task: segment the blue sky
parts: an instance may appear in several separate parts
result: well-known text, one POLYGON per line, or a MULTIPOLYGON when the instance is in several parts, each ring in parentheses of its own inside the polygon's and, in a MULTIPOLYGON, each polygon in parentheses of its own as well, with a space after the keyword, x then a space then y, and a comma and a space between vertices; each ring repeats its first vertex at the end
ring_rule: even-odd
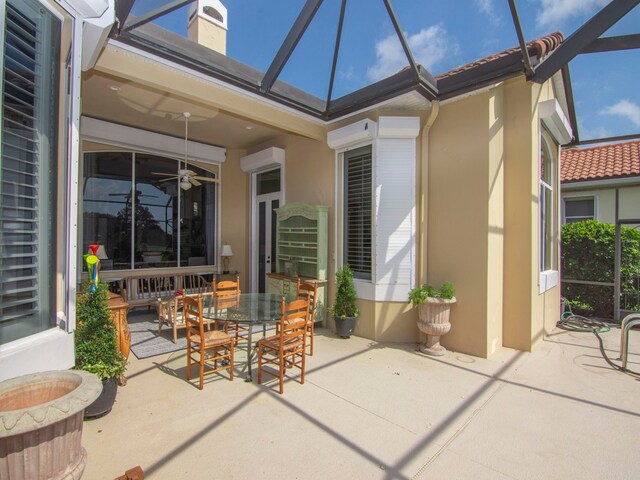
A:
MULTIPOLYGON (((518 44, 507 0, 392 0, 392 4, 415 58, 435 75, 518 44)), ((581 140, 640 133, 640 51, 629 50, 620 52, 579 56, 570 63, 581 140)), ((396 72, 408 65, 381 0, 348 0, 333 97, 337 98, 396 72)), ((222 0, 228 11, 227 55, 262 71, 266 70, 303 5, 305 0, 222 0)), ((340 4, 340 0, 325 0, 279 78, 321 98, 326 98, 340 4)), ((560 30, 567 37, 606 4, 608 0, 518 0, 517 4, 526 40, 530 40, 560 30)), ((640 5, 604 36, 638 33, 640 22, 640 5)), ((181 9, 155 22, 180 34, 186 34, 186 9, 181 9)), ((157 0, 138 0, 132 13, 139 14, 158 6, 157 0)))

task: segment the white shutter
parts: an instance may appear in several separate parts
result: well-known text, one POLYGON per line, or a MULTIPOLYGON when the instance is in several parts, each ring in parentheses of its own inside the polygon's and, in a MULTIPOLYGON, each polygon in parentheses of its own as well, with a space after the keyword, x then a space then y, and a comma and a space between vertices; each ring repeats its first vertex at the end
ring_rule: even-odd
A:
POLYGON ((57 39, 59 22, 31 2, 19 1, 6 2, 2 95, 3 100, 2 119, 2 155, 0 167, 0 343, 4 343, 51 327, 51 291, 54 280, 53 268, 56 251, 52 233, 56 223, 51 209, 55 204, 54 198, 55 178, 50 161, 53 149, 49 139, 56 139, 53 119, 56 85, 54 52, 58 49, 57 39))
MULTIPOLYGON (((384 138, 377 141, 376 176, 376 264, 375 268, 377 285, 401 285, 409 287, 412 283, 414 259, 415 215, 415 139, 402 139, 384 138)), ((404 295, 404 289, 400 289, 397 293, 404 295)))

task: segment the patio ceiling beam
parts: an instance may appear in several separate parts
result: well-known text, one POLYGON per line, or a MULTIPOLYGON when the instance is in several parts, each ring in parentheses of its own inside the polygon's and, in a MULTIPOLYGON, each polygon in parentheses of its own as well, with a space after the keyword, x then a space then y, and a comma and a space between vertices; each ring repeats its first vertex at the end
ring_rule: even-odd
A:
POLYGON ((570 143, 572 144, 579 143, 579 136, 578 125, 575 107, 575 102, 573 93, 571 77, 569 69, 569 64, 565 64, 562 68, 562 77, 563 87, 566 95, 569 118, 569 121, 572 128, 574 138, 570 143))
POLYGON ((308 0, 305 4, 282 44, 280 48, 262 79, 260 86, 260 90, 263 94, 269 92, 286 63, 321 5, 323 0, 308 0))
POLYGON ((534 72, 531 61, 526 44, 515 0, 509 0, 509 5, 514 26, 515 27, 519 43, 526 77, 529 79, 534 75, 534 72))
POLYGON ((336 35, 336 39, 333 58, 329 85, 326 102, 326 107, 325 111, 327 110, 331 100, 333 89, 336 68, 340 45, 341 41, 341 37, 343 26, 344 17, 346 6, 346 0, 342 0, 341 4, 341 8, 339 16, 339 20, 336 35))
POLYGON ((135 0, 116 0, 115 7, 115 12, 118 31, 121 31, 122 26, 124 26, 133 6, 135 0))
POLYGON ((640 3, 640 0, 614 0, 608 4, 572 34, 535 69, 535 73, 532 79, 538 83, 542 83, 547 80, 564 65, 568 63, 586 47, 599 37, 640 3))
POLYGON ((398 21, 392 6, 389 0, 384 0, 384 3, 391 21, 393 25, 397 36, 401 44, 405 54, 414 73, 417 80, 420 78, 420 73, 417 65, 409 47, 406 39, 401 29, 398 21))
POLYGON ((135 19, 134 21, 126 22, 122 30, 125 32, 130 31, 142 25, 150 22, 160 17, 194 2, 196 0, 175 0, 146 14, 135 19))
POLYGON ((574 146, 588 145, 592 144, 603 143, 609 143, 623 141, 631 140, 640 139, 640 132, 635 134, 626 135, 620 136, 608 137, 596 139, 583 140, 581 141, 572 143, 563 148, 574 146))
POLYGON ((601 38, 597 39, 592 42, 581 51, 582 54, 615 51, 640 48, 640 34, 627 35, 601 38))

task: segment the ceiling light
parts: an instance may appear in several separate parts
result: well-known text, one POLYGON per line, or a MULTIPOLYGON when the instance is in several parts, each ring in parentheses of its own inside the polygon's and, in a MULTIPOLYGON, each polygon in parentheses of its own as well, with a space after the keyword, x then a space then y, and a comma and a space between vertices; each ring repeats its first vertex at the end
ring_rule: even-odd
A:
POLYGON ((252 130, 256 127, 249 125, 248 125, 244 127, 246 128, 244 129, 248 130, 252 130))
POLYGON ((120 87, 116 85, 112 85, 108 88, 110 88, 110 90, 115 91, 116 91, 116 92, 120 90, 120 87))

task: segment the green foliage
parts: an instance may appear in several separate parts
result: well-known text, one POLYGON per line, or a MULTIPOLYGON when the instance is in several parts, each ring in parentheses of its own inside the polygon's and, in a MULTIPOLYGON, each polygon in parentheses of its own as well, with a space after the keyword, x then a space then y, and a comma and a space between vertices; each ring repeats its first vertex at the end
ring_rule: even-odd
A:
POLYGON ((335 276, 336 280, 336 289, 335 302, 330 309, 330 313, 335 317, 341 318, 350 317, 356 317, 360 314, 356 301, 356 292, 353 280, 353 274, 349 265, 345 265, 337 271, 335 276))
POLYGON ((415 307, 425 302, 428 297, 436 298, 451 299, 455 296, 455 288, 451 282, 444 282, 438 290, 429 284, 425 284, 416 287, 409 292, 409 302, 415 307))
MULTIPOLYGON (((615 271, 615 226, 592 220, 563 224, 562 231, 562 247, 561 266, 563 279, 582 280, 614 283, 615 271)), ((608 317, 613 316, 613 286, 571 284, 564 282, 562 288, 562 295, 570 301, 573 309, 579 312, 608 317)), ((637 297, 637 285, 634 286, 633 279, 640 274, 640 231, 632 228, 622 227, 621 234, 622 251, 621 262, 622 291, 626 293, 627 298, 637 297)), ((627 304, 625 308, 636 308, 639 306, 627 304)))
POLYGON ((84 285, 83 292, 77 296, 76 309, 75 351, 76 369, 84 370, 95 374, 103 380, 122 375, 126 368, 126 361, 119 352, 117 342, 117 334, 116 327, 110 316, 110 311, 107 301, 107 287, 105 283, 99 283, 97 291, 93 294, 88 291, 89 284, 84 285))

